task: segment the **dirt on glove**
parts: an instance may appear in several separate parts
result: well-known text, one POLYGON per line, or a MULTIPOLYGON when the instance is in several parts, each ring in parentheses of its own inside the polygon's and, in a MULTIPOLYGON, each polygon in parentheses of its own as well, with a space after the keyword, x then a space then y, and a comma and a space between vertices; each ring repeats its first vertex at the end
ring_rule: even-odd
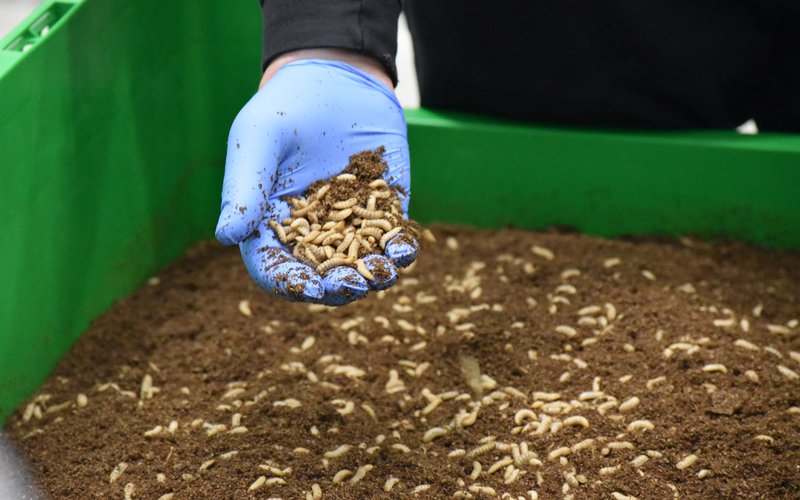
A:
POLYGON ((407 219, 403 214, 401 197, 406 195, 402 189, 387 182, 384 177, 389 166, 383 157, 386 149, 382 146, 375 150, 367 150, 350 156, 348 164, 340 174, 314 182, 301 196, 290 196, 286 200, 291 206, 290 217, 281 221, 270 220, 269 224, 280 241, 290 249, 297 260, 310 266, 322 275, 334 267, 345 266, 354 268, 369 282, 384 282, 393 275, 383 262, 369 268, 362 258, 374 254, 383 254, 387 244, 404 242, 417 249, 420 233, 418 224, 407 219))
POLYGON ((288 303, 267 296, 248 280, 237 251, 204 242, 96 320, 31 400, 22 405, 5 428, 50 499, 111 498, 432 498, 514 496, 545 499, 800 498, 800 254, 762 250, 738 243, 710 245, 699 241, 613 241, 572 234, 434 227, 439 243, 431 246, 393 288, 339 309, 288 303))

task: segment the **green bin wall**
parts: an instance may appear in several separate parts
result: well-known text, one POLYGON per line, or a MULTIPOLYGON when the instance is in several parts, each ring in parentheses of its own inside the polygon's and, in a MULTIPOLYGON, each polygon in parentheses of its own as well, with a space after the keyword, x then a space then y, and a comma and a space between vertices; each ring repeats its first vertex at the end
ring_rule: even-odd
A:
MULTIPOLYGON (((0 213, 4 219, 0 239, 0 422, 41 383, 57 361, 97 315, 199 239, 211 237, 216 220, 228 125, 258 83, 260 42, 259 4, 255 0, 224 2, 205 0, 63 0, 46 2, 0 43, 0 213)), ((800 137, 781 135, 741 136, 728 132, 650 134, 554 129, 421 110, 408 112, 413 171, 412 215, 423 222, 438 221, 493 227, 511 224, 537 229, 557 223, 604 236, 640 233, 734 237, 776 247, 800 247, 800 137)))

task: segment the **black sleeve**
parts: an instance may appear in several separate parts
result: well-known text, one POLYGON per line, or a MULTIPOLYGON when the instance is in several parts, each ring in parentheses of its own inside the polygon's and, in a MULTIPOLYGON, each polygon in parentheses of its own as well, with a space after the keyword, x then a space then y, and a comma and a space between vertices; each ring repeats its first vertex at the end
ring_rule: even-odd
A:
POLYGON ((317 48, 335 48, 351 50, 371 56, 384 64, 393 82, 397 82, 395 59, 397 47, 397 23, 401 8, 401 0, 261 0, 264 26, 262 70, 274 59, 281 54, 294 50, 317 48))
POLYGON ((770 56, 766 70, 764 85, 762 91, 762 102, 754 117, 760 131, 800 132, 800 3, 795 0, 784 0, 783 2, 773 1, 766 3, 772 9, 768 32, 773 33, 773 39, 770 56))

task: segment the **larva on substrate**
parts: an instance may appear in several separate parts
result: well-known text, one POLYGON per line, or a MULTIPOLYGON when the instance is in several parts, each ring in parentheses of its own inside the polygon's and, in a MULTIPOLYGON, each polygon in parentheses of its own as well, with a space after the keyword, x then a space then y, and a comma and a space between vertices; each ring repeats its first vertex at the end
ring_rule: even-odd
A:
POLYGON ((287 242, 287 236, 283 226, 279 224, 274 220, 270 220, 269 223, 270 227, 274 230, 279 239, 280 242, 286 244, 287 242))
POLYGON ((342 210, 335 212, 333 212, 328 215, 328 219, 332 221, 343 221, 353 213, 353 210, 350 208, 342 210))
POLYGON ((685 457, 676 463, 676 467, 680 470, 685 469, 693 465, 698 459, 697 455, 691 454, 685 457))
POLYGON ((391 492, 395 485, 401 481, 398 478, 394 477, 389 477, 385 482, 383 486, 383 490, 388 493, 389 492, 391 492))
POLYGON ((358 217, 365 220, 369 220, 380 219, 384 217, 386 213, 382 210, 369 210, 366 208, 358 206, 353 206, 352 209, 354 214, 358 217))
POLYGON ((375 228, 380 229, 384 231, 391 231, 395 226, 388 221, 384 219, 370 219, 368 220, 363 220, 361 226, 363 228, 375 228))
POLYGON ((352 476, 352 472, 346 469, 345 469, 338 471, 334 476, 332 480, 333 484, 338 484, 344 481, 349 477, 352 476))
POLYGON ((352 197, 346 200, 336 202, 332 204, 332 208, 338 210, 343 210, 354 207, 358 202, 357 198, 352 197))
POLYGON ((355 262, 356 269, 358 273, 370 282, 375 281, 374 275, 370 272, 365 263, 363 259, 357 259, 355 262))
POLYGON ((352 484, 356 484, 362 480, 366 475, 369 472, 375 468, 372 464, 367 464, 358 468, 356 472, 350 480, 349 483, 352 484))
POLYGON ((348 266, 354 262, 349 259, 336 258, 334 259, 330 259, 318 265, 315 270, 318 274, 322 275, 329 270, 334 267, 339 266, 348 266))
POLYGON ((337 458, 342 456, 346 453, 351 449, 351 445, 344 444, 331 451, 324 453, 324 458, 337 458))

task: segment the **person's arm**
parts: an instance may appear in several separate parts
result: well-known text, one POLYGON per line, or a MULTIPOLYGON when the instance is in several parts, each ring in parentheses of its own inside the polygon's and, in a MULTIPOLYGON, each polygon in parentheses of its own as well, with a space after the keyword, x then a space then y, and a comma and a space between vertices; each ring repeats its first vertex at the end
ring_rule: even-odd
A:
POLYGON ((401 0, 262 0, 263 14, 263 52, 262 69, 266 70, 279 56, 303 49, 341 49, 366 56, 380 63, 385 69, 393 85, 397 82, 395 59, 397 47, 397 23, 401 8, 401 0))
POLYGON ((758 20, 765 26, 765 31, 771 35, 770 57, 763 66, 764 76, 761 91, 761 101, 754 118, 760 131, 800 132, 800 29, 800 3, 795 0, 774 0, 761 6, 763 18, 758 20))
POLYGON ((321 275, 294 258, 267 223, 284 220, 291 213, 285 197, 301 194, 314 182, 342 172, 351 154, 383 147, 388 168, 384 179, 401 193, 403 213, 407 213, 410 188, 410 167, 406 126, 403 111, 393 91, 396 26, 399 9, 398 1, 353 1, 265 0, 265 70, 259 90, 237 115, 229 135, 220 215, 216 231, 217 239, 226 245, 239 244, 244 263, 252 279, 267 292, 289 300, 341 305, 361 298, 370 290, 384 290, 397 281, 396 267, 408 266, 416 259, 417 243, 402 233, 387 242, 383 252, 365 256, 362 261, 375 278, 368 280, 348 266, 336 266, 321 275))

